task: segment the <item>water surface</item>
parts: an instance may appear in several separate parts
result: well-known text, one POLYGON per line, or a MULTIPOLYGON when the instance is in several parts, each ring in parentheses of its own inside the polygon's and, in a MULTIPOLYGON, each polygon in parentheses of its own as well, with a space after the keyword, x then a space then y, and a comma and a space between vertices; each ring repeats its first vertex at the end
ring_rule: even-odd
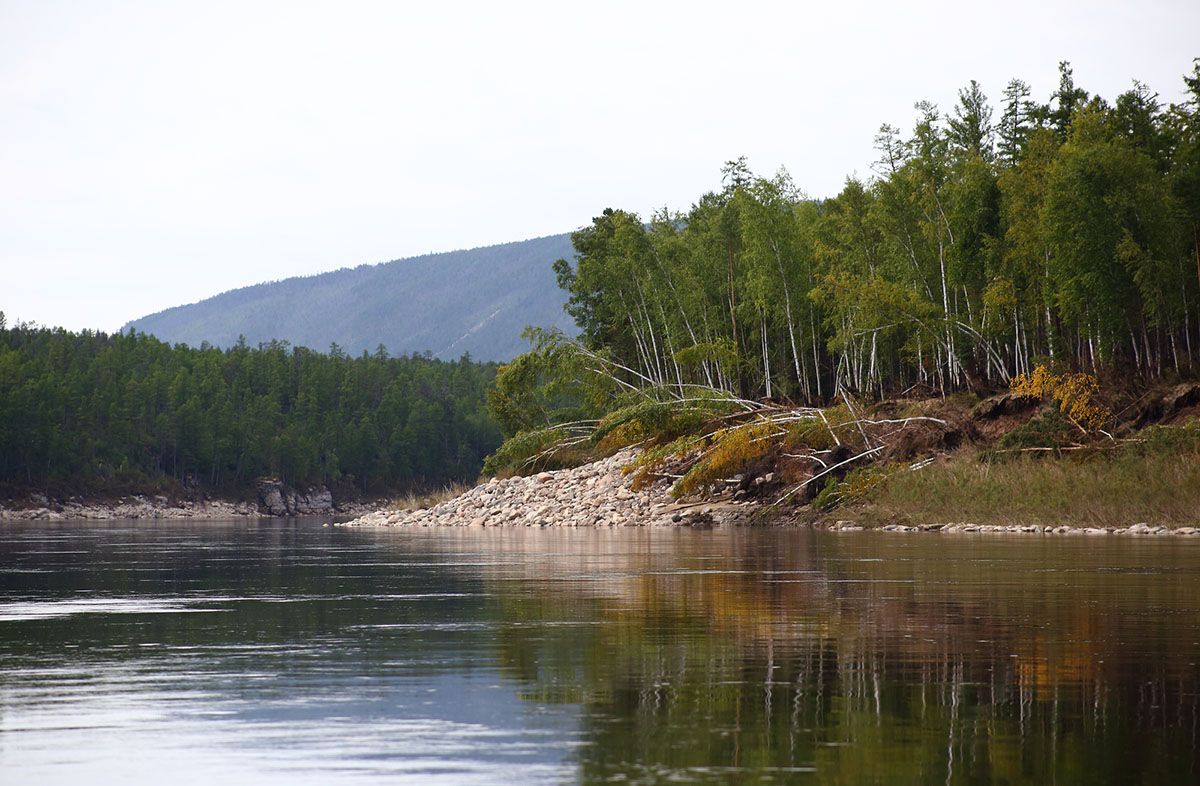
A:
POLYGON ((313 520, 229 522, 7 523, 0 525, 0 772, 5 783, 384 783, 509 784, 518 783, 1200 783, 1200 546, 1189 539, 842 533, 795 530, 343 530, 313 520))

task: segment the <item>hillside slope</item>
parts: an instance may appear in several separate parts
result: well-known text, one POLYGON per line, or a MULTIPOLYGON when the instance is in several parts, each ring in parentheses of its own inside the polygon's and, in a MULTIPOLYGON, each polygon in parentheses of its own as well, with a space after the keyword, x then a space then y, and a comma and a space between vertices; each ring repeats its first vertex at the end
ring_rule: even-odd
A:
POLYGON ((573 254, 568 233, 481 248, 434 254, 260 284, 226 292, 193 304, 180 306, 128 322, 122 330, 134 328, 168 342, 199 346, 203 340, 220 347, 233 346, 242 334, 250 346, 277 338, 325 352, 334 341, 347 353, 374 352, 381 343, 394 355, 429 352, 442 359, 456 359, 468 351, 473 359, 507 361, 529 348, 520 335, 526 325, 555 326, 573 334, 575 327, 563 310, 566 294, 557 288, 552 263, 573 254))

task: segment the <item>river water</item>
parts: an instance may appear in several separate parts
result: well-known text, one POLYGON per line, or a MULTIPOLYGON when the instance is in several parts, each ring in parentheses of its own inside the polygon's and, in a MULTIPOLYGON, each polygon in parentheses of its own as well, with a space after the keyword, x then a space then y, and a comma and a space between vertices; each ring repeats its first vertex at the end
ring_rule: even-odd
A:
POLYGON ((912 783, 1145 784, 1200 783, 1200 543, 1184 538, 817 532, 805 530, 368 530, 333 528, 312 520, 229 522, 0 522, 0 782, 7 784, 239 784, 912 783))

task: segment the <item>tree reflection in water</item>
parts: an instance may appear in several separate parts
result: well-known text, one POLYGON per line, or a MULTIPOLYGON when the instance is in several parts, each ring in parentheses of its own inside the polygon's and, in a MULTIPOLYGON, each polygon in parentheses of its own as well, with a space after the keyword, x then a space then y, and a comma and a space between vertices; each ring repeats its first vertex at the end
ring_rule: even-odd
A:
POLYGON ((96 774, 107 761, 123 773, 131 739, 136 741, 136 777, 154 779, 228 760, 231 746, 246 756, 229 782, 257 782, 285 765, 322 783, 352 770, 360 783, 426 782, 438 772, 442 783, 604 783, 1200 783, 1200 543, 1174 538, 1009 537, 788 530, 345 530, 300 522, 263 522, 12 526, 0 545, 0 715, 3 725, 0 770, 14 782, 128 782, 96 774))
POLYGON ((1200 598, 1195 590, 1200 550, 1188 544, 1127 540, 1097 543, 1080 538, 1020 539, 762 531, 624 534, 527 532, 454 533, 488 554, 504 554, 503 566, 484 570, 485 586, 499 608, 498 658, 534 703, 581 703, 585 744, 578 753, 586 782, 655 782, 675 776, 694 782, 1183 783, 1200 777, 1198 725, 1200 598))

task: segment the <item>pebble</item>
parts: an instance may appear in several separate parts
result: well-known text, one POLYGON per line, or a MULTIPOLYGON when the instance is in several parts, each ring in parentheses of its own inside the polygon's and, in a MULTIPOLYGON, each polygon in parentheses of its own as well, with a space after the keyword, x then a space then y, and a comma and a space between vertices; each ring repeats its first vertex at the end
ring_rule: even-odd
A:
POLYGON ((530 477, 494 478, 456 498, 422 512, 378 511, 348 522, 341 526, 412 526, 434 521, 443 526, 501 526, 518 527, 583 526, 613 527, 620 526, 662 526, 670 524, 675 505, 669 495, 669 483, 662 483, 635 491, 631 488, 632 479, 623 475, 622 468, 634 459, 636 452, 628 448, 606 459, 576 468, 538 473, 530 477))
MULTIPOLYGON (((754 511, 755 503, 733 504, 678 504, 670 497, 668 481, 635 491, 621 470, 636 457, 635 449, 627 449, 608 458, 576 468, 538 473, 530 477, 492 478, 459 497, 426 510, 383 510, 370 513, 338 526, 391 527, 432 526, 591 527, 727 525, 754 511)), ((1141 522, 1122 528, 1056 526, 1035 524, 999 525, 956 522, 911 525, 890 524, 881 528, 889 532, 909 532, 1122 535, 1174 534, 1180 536, 1200 536, 1200 527, 1169 528, 1141 522)), ((853 520, 838 520, 827 526, 829 530, 849 532, 865 529, 853 520)))
POLYGON ((246 502, 237 503, 218 500, 206 501, 184 501, 172 504, 164 497, 145 497, 136 495, 121 500, 114 504, 101 504, 65 502, 52 509, 48 507, 12 510, 0 507, 0 519, 64 521, 80 519, 95 520, 124 519, 217 519, 261 516, 257 506, 246 502))

